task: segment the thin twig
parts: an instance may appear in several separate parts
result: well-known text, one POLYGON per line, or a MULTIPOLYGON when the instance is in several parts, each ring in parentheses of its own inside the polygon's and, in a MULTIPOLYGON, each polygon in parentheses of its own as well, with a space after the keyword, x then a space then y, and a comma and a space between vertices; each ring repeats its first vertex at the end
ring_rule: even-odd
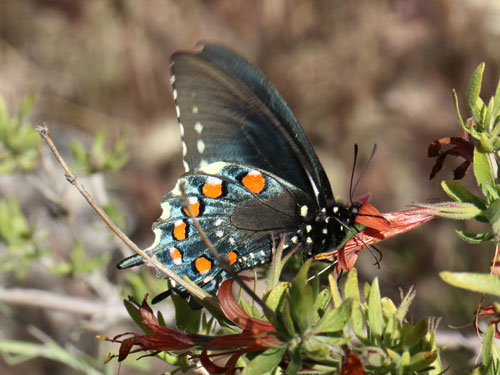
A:
POLYGON ((0 287, 0 300, 9 304, 16 305, 22 305, 54 310, 87 316, 92 316, 111 317, 115 320, 120 319, 124 319, 129 316, 124 308, 123 304, 110 303, 106 303, 101 300, 92 300, 66 295, 54 293, 38 289, 34 289, 12 288, 8 289, 0 287))
POLYGON ((261 307, 263 311, 269 318, 276 319, 276 314, 260 297, 255 294, 253 290, 249 288, 247 284, 245 283, 228 263, 226 259, 220 255, 206 235, 204 231, 201 227, 192 210, 189 200, 185 191, 185 185, 184 181, 181 181, 180 189, 181 189, 183 201, 182 203, 184 207, 188 212, 190 217, 193 221, 193 223, 200 235, 203 241, 222 269, 227 272, 254 301, 261 307))
POLYGON ((78 181, 76 176, 71 171, 60 154, 51 138, 47 123, 41 125, 37 125, 36 128, 42 138, 47 144, 65 172, 66 178, 83 196, 91 206, 104 221, 113 232, 131 249, 139 255, 145 260, 145 264, 164 274, 208 305, 221 312, 219 305, 215 303, 210 295, 201 289, 195 287, 190 283, 165 266, 157 259, 156 255, 151 256, 142 250, 121 231, 112 221, 100 206, 78 181))

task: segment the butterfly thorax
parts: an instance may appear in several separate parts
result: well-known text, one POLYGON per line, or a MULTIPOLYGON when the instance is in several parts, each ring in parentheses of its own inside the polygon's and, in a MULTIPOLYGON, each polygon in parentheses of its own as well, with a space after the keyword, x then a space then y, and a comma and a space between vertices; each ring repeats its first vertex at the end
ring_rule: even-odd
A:
POLYGON ((335 250, 344 243, 350 232, 361 205, 358 203, 354 203, 349 207, 335 202, 329 209, 324 208, 319 211, 314 221, 312 242, 314 246, 306 248, 306 256, 312 256, 327 251, 335 250))

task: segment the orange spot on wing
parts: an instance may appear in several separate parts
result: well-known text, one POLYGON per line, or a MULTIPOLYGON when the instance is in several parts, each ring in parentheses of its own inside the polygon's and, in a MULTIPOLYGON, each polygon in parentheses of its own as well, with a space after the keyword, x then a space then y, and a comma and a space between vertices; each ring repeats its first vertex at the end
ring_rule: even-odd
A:
POLYGON ((236 252, 232 251, 231 251, 227 254, 227 258, 229 265, 230 265, 234 264, 237 260, 238 255, 237 254, 236 252))
POLYGON ((201 274, 208 272, 212 267, 212 261, 205 257, 200 257, 195 260, 195 267, 197 271, 201 274))
POLYGON ((182 253, 176 248, 170 248, 169 251, 174 264, 178 265, 182 263, 182 253))
POLYGON ((202 192, 205 197, 212 198, 219 198, 222 194, 222 182, 214 183, 206 182, 202 187, 202 192))
POLYGON ((265 185, 265 181, 263 176, 260 172, 254 171, 250 171, 242 180, 242 184, 251 192, 255 194, 259 193, 264 189, 265 185))
MULTIPOLYGON (((200 202, 194 202, 189 204, 192 212, 195 217, 198 217, 200 213, 200 202)), ((184 208, 183 209, 184 213, 188 216, 190 216, 188 209, 184 208)))
POLYGON ((173 235, 175 239, 181 241, 186 239, 187 232, 186 234, 187 225, 185 222, 181 221, 180 221, 176 223, 173 230, 173 235))

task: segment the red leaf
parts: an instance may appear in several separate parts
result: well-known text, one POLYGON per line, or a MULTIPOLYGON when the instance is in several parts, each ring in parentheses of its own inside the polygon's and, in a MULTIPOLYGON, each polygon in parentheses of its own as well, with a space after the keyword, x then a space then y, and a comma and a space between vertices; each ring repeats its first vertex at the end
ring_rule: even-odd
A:
POLYGON ((233 279, 230 279, 223 282, 218 291, 218 298, 222 309, 227 318, 245 331, 251 332, 254 334, 277 332, 273 325, 266 321, 250 317, 237 302, 232 291, 233 279))

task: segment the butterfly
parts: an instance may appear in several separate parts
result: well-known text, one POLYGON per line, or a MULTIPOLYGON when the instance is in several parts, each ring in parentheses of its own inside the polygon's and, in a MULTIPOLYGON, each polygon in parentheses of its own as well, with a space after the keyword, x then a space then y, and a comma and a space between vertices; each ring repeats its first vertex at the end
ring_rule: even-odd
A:
MULTIPOLYGON (((215 294, 220 284, 229 277, 211 255, 183 202, 182 189, 187 196, 191 210, 208 238, 217 250, 237 272, 271 262, 275 238, 284 238, 284 249, 300 246, 306 258, 338 247, 351 229, 361 204, 353 203, 349 207, 335 201, 328 178, 304 131, 287 104, 276 89, 259 70, 233 51, 217 45, 205 44, 200 53, 178 52, 172 56, 171 77, 175 106, 180 127, 183 161, 186 173, 180 177, 174 189, 163 197, 161 204, 164 213, 153 225, 156 240, 146 251, 182 277, 186 276, 210 294, 215 294)), ((118 267, 122 269, 142 264, 143 260, 139 255, 134 255, 120 262, 118 267)), ((177 285, 176 290, 181 294, 186 292, 177 285)))

